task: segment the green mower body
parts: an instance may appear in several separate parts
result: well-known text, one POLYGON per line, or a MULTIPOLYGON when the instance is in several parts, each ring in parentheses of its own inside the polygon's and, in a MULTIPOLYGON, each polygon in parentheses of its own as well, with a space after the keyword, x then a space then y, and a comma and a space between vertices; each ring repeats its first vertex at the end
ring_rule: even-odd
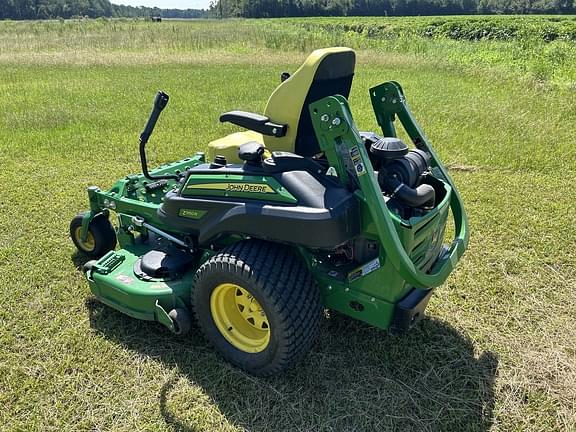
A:
MULTIPOLYGON (((84 267, 92 293, 102 302, 137 319, 157 321, 176 333, 184 333, 190 329, 189 311, 193 310, 205 335, 228 360, 257 375, 276 374, 308 350, 319 319, 318 309, 331 309, 396 334, 413 326, 422 316, 433 290, 445 281, 466 249, 469 234, 465 212, 457 189, 408 108, 401 86, 394 81, 369 89, 375 115, 383 136, 358 132, 345 97, 336 95, 319 98, 305 107, 320 150, 313 157, 282 151, 268 152, 260 142, 247 143, 239 148, 240 163, 229 163, 221 157, 208 162, 203 152, 148 172, 143 155, 143 174, 127 176, 106 192, 92 186, 88 190, 90 211, 72 221, 71 236, 81 251, 98 257, 84 267), (108 232, 98 228, 112 211, 118 215, 116 233, 120 248, 113 250, 108 232), (396 138, 395 121, 402 125, 417 149, 409 153, 396 138), (444 234, 450 212, 454 221, 454 239, 445 247, 444 234), (285 310, 298 315, 285 330, 285 310), (303 341, 282 341, 282 334, 298 334, 303 341), (406 172, 417 177, 411 188, 402 176, 406 172), (107 245, 109 250, 98 249, 99 243, 107 245), (411 193, 401 196, 402 187, 411 193), (194 290, 208 290, 205 295, 194 290), (425 167, 417 168, 423 159, 425 167), (292 346, 299 346, 289 355, 292 346)), ((277 133, 282 124, 274 124, 270 119, 235 113, 232 121, 263 133, 277 133)), ((157 114, 143 140, 142 150, 156 120, 157 114)))

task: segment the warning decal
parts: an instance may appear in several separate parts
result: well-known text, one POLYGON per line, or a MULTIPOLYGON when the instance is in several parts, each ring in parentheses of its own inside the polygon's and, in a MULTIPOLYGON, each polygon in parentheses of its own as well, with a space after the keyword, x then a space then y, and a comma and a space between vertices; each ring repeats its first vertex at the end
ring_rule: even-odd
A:
POLYGON ((379 258, 375 258, 362 266, 352 271, 348 274, 348 278, 350 282, 352 282, 380 268, 380 263, 379 258))
POLYGON ((366 170, 362 160, 358 146, 353 146, 349 151, 351 159, 355 169, 355 171, 358 177, 364 175, 366 172, 366 170))

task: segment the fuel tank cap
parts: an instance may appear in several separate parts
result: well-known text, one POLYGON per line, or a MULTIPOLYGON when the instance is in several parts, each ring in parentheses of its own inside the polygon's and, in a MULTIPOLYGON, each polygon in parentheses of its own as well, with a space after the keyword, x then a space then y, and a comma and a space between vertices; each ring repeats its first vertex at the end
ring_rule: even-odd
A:
POLYGON ((263 157, 264 153, 264 148, 263 144, 253 141, 254 142, 243 143, 239 148, 238 154, 240 159, 250 163, 258 163, 262 162, 263 157))

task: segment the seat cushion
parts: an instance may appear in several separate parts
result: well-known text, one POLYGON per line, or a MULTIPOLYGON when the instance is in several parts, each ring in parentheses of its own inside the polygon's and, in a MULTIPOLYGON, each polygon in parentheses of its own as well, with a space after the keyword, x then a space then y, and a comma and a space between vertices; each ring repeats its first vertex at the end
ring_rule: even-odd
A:
POLYGON ((212 162, 216 155, 220 155, 225 156, 228 163, 242 163, 238 155, 239 147, 243 144, 250 142, 257 142, 263 144, 263 138, 261 134, 251 131, 244 131, 231 134, 219 139, 213 141, 209 143, 208 148, 207 161, 212 162))

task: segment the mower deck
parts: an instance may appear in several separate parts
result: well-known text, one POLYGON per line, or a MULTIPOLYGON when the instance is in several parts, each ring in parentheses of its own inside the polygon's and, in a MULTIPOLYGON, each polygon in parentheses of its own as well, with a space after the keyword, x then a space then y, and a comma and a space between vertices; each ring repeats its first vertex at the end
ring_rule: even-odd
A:
POLYGON ((173 320, 167 314, 172 310, 178 308, 189 309, 189 291, 194 275, 194 271, 188 271, 175 277, 140 278, 135 272, 136 265, 143 255, 152 249, 143 245, 136 245, 110 252, 96 262, 89 266, 86 276, 92 293, 102 302, 132 317, 143 320, 157 321, 175 332, 173 320))

